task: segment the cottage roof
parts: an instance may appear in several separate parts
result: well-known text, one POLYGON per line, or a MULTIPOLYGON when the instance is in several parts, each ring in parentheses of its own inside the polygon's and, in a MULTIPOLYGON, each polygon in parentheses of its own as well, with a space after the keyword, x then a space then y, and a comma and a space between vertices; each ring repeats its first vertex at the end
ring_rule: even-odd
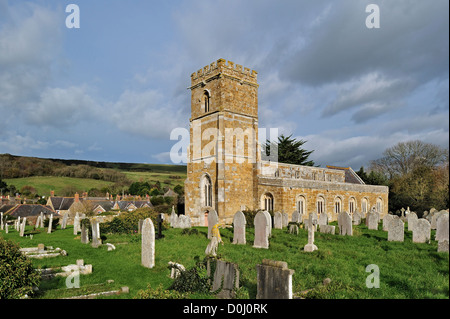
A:
POLYGON ((16 217, 20 216, 21 217, 37 216, 42 212, 45 214, 53 214, 57 216, 60 215, 53 211, 51 207, 46 205, 47 206, 36 204, 21 204, 17 205, 8 211, 7 214, 16 217))

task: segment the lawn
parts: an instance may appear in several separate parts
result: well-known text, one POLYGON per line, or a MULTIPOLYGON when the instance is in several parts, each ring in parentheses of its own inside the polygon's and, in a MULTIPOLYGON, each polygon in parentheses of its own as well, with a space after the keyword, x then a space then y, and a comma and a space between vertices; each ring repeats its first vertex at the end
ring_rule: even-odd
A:
MULTIPOLYGON (((345 236, 315 233, 315 242, 319 250, 311 253, 304 252, 303 248, 307 241, 307 231, 301 228, 299 235, 288 234, 285 230, 273 229, 269 249, 257 249, 252 247, 254 232, 251 228, 247 229, 247 245, 232 245, 233 229, 221 229, 221 235, 225 245, 219 245, 218 252, 220 258, 238 264, 240 271, 240 287, 237 297, 254 299, 256 295, 256 267, 264 258, 288 262, 288 268, 295 270, 293 277, 293 295, 310 298, 353 299, 402 299, 449 298, 449 253, 437 253, 437 244, 434 240, 429 244, 412 244, 412 233, 405 230, 405 242, 387 242, 387 232, 380 230, 368 230, 365 225, 354 226, 354 236, 345 236), (380 272, 380 288, 366 288, 366 278, 371 274, 366 271, 366 266, 376 264, 380 272), (332 283, 324 287, 321 282, 328 277, 332 283)), ((79 236, 74 236, 72 225, 65 230, 60 230, 59 225, 57 230, 50 235, 44 231, 33 235, 33 239, 26 237, 21 238, 14 229, 8 234, 0 231, 0 236, 18 242, 21 247, 31 247, 41 243, 66 250, 69 256, 32 261, 34 266, 43 268, 48 267, 63 266, 75 263, 77 259, 84 259, 85 264, 93 264, 93 274, 80 276, 80 287, 87 292, 107 286, 112 289, 127 285, 130 289, 130 293, 106 298, 133 298, 140 289, 145 289, 149 283, 152 287, 156 287, 161 283, 166 290, 172 282, 167 264, 170 260, 182 264, 187 268, 194 266, 196 256, 203 258, 208 241, 206 237, 207 227, 195 227, 199 234, 183 235, 181 229, 168 229, 163 232, 165 237, 156 241, 155 267, 151 269, 140 266, 140 235, 119 235, 105 234, 104 243, 109 242, 117 246, 115 251, 107 251, 106 245, 96 249, 80 242, 79 236), (111 285, 104 284, 110 279, 115 280, 111 285)), ((67 294, 74 294, 76 289, 65 289, 65 277, 41 282, 39 298, 58 298, 67 294)), ((190 298, 213 298, 213 295, 192 294, 190 298)), ((31 231, 32 227, 28 226, 27 231, 31 231)))

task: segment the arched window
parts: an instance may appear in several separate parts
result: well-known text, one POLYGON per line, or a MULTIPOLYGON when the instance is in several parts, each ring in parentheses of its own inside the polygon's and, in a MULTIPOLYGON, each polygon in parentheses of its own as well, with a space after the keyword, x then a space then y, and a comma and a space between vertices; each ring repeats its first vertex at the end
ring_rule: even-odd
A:
POLYGON ((341 212, 342 208, 342 199, 340 197, 336 197, 334 205, 335 209, 335 213, 339 214, 341 212))
POLYGON ((207 112, 209 112, 210 108, 210 95, 208 91, 206 90, 205 89, 203 96, 202 102, 203 102, 204 110, 205 114, 207 112))
POLYGON ((349 201, 349 213, 352 214, 355 212, 356 206, 356 199, 353 197, 351 197, 349 201))
POLYGON ((320 195, 317 199, 317 213, 320 214, 324 212, 325 210, 325 199, 321 196, 320 195))
POLYGON ((368 199, 364 197, 362 200, 361 205, 362 205, 361 208, 363 213, 367 213, 368 212, 369 202, 368 204, 368 199))
POLYGON ((205 175, 202 180, 201 185, 201 192, 202 206, 211 207, 212 207, 212 185, 210 177, 207 175, 205 175))
POLYGON ((262 208, 267 211, 273 211, 273 205, 274 201, 273 199, 273 195, 269 193, 265 193, 262 197, 262 208))
POLYGON ((306 200, 304 196, 298 196, 297 201, 297 211, 302 215, 306 213, 306 200))
POLYGON ((380 198, 377 198, 376 203, 376 210, 378 213, 382 213, 383 209, 383 202, 382 198, 378 197, 380 198))

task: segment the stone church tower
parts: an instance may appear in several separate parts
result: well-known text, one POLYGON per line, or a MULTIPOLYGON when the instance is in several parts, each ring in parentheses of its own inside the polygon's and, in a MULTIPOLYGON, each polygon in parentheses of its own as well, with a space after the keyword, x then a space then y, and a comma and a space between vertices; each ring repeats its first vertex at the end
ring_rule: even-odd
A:
POLYGON ((190 216, 194 225, 205 225, 206 216, 209 209, 214 209, 218 214, 220 222, 229 222, 237 211, 247 208, 253 208, 257 200, 257 164, 260 158, 257 141, 258 135, 258 95, 257 72, 222 59, 220 59, 191 75, 191 107, 190 130, 190 143, 188 151, 188 177, 185 183, 185 213, 190 216))

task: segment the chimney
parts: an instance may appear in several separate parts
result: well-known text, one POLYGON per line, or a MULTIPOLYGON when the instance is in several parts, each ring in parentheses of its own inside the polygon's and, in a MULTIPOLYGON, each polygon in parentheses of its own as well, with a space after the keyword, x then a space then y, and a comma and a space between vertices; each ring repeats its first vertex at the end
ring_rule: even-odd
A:
POLYGON ((79 202, 79 195, 77 192, 75 195, 75 202, 79 202))
POLYGON ((55 195, 54 189, 53 191, 52 189, 50 196, 50 197, 54 197, 55 195))

